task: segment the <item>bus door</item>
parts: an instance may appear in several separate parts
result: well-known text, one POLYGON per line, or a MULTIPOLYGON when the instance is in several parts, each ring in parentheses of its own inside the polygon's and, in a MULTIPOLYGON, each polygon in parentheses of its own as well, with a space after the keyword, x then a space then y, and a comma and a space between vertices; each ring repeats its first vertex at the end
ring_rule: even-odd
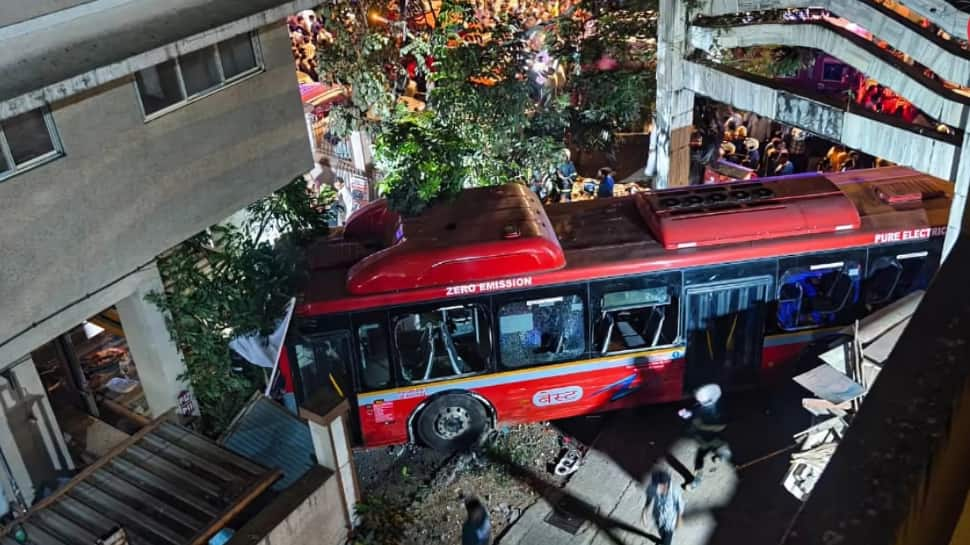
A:
POLYGON ((752 384, 756 382, 761 362, 766 308, 774 278, 770 276, 757 276, 747 278, 728 280, 690 286, 685 290, 686 362, 685 391, 689 392, 707 383, 717 383, 723 386, 752 384))

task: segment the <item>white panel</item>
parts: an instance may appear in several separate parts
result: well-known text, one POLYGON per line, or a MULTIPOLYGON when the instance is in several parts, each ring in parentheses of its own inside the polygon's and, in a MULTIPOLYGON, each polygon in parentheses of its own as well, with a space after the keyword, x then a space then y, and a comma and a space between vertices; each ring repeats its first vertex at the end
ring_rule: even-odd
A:
POLYGON ((337 417, 329 426, 331 431, 338 468, 348 464, 350 455, 349 449, 349 445, 344 432, 343 417, 337 417))
POLYGON ((340 472, 341 480, 345 502, 348 507, 348 521, 353 528, 358 524, 358 519, 356 511, 356 505, 359 499, 356 496, 354 485, 354 477, 351 465, 348 465, 341 468, 340 472))
POLYGON ((308 421, 315 452, 318 464, 331 470, 336 471, 338 467, 331 437, 328 428, 320 425, 312 421, 308 421))

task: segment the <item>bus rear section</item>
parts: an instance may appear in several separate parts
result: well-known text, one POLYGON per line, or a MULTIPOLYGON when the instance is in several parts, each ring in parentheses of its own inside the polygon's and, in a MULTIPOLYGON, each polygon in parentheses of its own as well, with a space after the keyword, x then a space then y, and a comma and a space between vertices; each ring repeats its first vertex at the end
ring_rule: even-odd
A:
POLYGON ((881 188, 897 187, 916 174, 903 168, 886 170, 854 181, 815 180, 798 188, 791 181, 724 184, 717 199, 683 190, 655 192, 650 203, 641 196, 558 205, 544 209, 527 190, 516 185, 465 191, 448 209, 430 209, 416 219, 402 219, 380 206, 368 209, 341 234, 321 247, 338 250, 315 260, 314 282, 305 293, 287 346, 298 398, 305 400, 325 390, 349 399, 359 421, 358 440, 368 447, 413 441, 440 449, 461 448, 490 426, 564 418, 645 404, 678 401, 704 383, 716 382, 730 388, 758 386, 784 371, 804 348, 868 312, 927 284, 938 265, 949 198, 945 183, 925 176, 919 179, 928 196, 903 208, 873 199, 881 188), (824 209, 840 211, 799 231, 766 234, 758 225, 762 213, 794 215, 819 206, 824 196, 824 209), (617 234, 583 233, 582 227, 610 221, 617 234), (722 223, 731 223, 731 229, 710 229, 722 223), (731 203, 733 193, 747 204, 731 203))

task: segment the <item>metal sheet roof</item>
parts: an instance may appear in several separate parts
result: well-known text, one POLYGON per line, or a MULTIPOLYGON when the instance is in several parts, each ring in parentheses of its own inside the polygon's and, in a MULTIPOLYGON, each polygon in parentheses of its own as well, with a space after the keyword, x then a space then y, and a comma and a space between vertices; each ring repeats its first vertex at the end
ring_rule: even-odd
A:
POLYGON ((317 464, 314 447, 307 421, 294 415, 271 399, 257 395, 240 413, 220 441, 222 445, 236 453, 258 461, 266 466, 282 470, 284 476, 272 486, 274 490, 281 490, 286 488, 317 464))
MULTIPOLYGON (((132 545, 197 545, 205 542, 231 518, 271 485, 280 475, 279 471, 268 469, 225 449, 208 439, 172 422, 163 415, 80 473, 54 495, 39 502, 19 521, 27 535, 27 545, 90 545, 120 526, 124 528, 132 545)), ((18 525, 14 522, 0 533, 2 545, 15 545, 12 535, 18 525)))

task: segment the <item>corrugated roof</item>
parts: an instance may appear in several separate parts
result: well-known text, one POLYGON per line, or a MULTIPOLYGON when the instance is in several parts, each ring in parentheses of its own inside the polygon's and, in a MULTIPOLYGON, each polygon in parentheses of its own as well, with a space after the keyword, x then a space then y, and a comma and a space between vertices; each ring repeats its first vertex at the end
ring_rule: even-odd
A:
MULTIPOLYGON (((90 545, 120 526, 124 528, 132 545, 198 545, 205 542, 231 518, 271 485, 281 474, 248 460, 185 428, 171 423, 166 415, 154 421, 80 473, 52 496, 36 504, 19 522, 27 533, 28 545, 90 545)), ((15 545, 12 535, 17 523, 3 529, 0 539, 3 545, 15 545)))
POLYGON ((266 466, 279 469, 283 472, 283 477, 272 486, 275 491, 287 488, 317 463, 308 423, 272 400, 257 394, 241 412, 220 441, 222 445, 236 453, 258 461, 266 466))

